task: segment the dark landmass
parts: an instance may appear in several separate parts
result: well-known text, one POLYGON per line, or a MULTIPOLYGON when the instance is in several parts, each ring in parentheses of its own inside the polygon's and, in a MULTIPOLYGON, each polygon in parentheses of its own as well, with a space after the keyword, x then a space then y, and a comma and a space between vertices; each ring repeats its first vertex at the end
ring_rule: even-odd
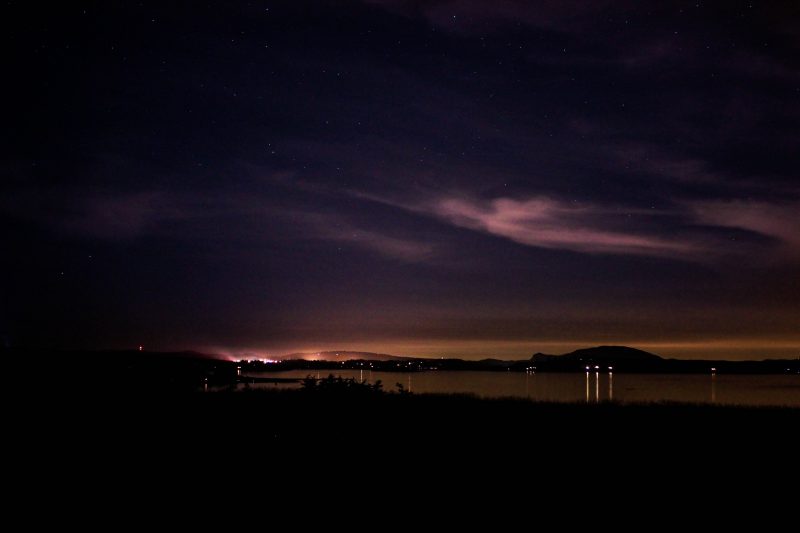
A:
MULTIPOLYGON (((172 450, 194 450, 199 445, 225 451, 246 443, 255 465, 261 465, 264 457, 257 453, 271 447, 296 448, 313 447, 322 456, 333 450, 363 450, 364 457, 393 461, 385 455, 389 450, 443 457, 454 449, 480 451, 503 448, 504 455, 497 456, 498 465, 518 461, 534 461, 545 466, 553 460, 584 463, 626 458, 632 448, 661 462, 689 447, 701 446, 703 457, 717 457, 714 442, 726 453, 742 434, 756 431, 762 441, 777 447, 787 446, 800 419, 799 409, 729 407, 677 404, 626 405, 537 403, 521 399, 483 399, 467 395, 417 394, 384 391, 380 386, 361 384, 352 380, 323 379, 293 390, 254 390, 187 393, 122 394, 118 391, 102 395, 93 390, 84 390, 49 406, 48 410, 68 409, 70 434, 93 434, 101 429, 107 442, 109 432, 120 431, 129 447, 155 440, 172 450), (514 451, 524 455, 506 455, 514 451)), ((247 452, 237 455, 237 467, 249 462, 247 452)), ((53 431, 66 423, 58 416, 53 431)))
POLYGON ((600 346, 578 350, 562 355, 536 353, 528 360, 509 360, 489 359, 477 360, 416 358, 381 355, 382 359, 372 358, 361 352, 337 352, 366 356, 343 360, 336 360, 316 358, 312 360, 286 356, 277 363, 266 363, 259 361, 241 361, 242 369, 246 372, 305 369, 314 370, 337 369, 358 369, 369 368, 373 370, 411 372, 433 370, 476 371, 559 372, 611 371, 633 373, 688 373, 771 374, 800 373, 800 360, 783 359, 779 360, 743 361, 666 359, 658 355, 626 346, 600 346))
POLYGON ((589 466, 593 476, 605 470, 609 476, 644 475, 650 480, 675 473, 675 467, 707 473, 735 471, 738 480, 752 464, 755 474, 774 467, 785 471, 785 460, 792 457, 800 409, 730 407, 678 404, 572 404, 538 403, 523 399, 483 399, 468 395, 410 394, 390 382, 378 387, 348 380, 310 379, 289 390, 237 389, 241 364, 181 353, 144 355, 138 352, 101 352, 56 358, 41 353, 38 362, 16 353, 17 369, 27 380, 13 379, 10 392, 25 408, 11 411, 13 434, 23 436, 26 456, 33 457, 32 475, 71 480, 99 474, 104 487, 143 478, 152 483, 167 474, 196 482, 198 487, 240 486, 242 478, 283 485, 282 477, 271 478, 292 455, 312 462, 322 476, 346 457, 359 465, 379 464, 388 467, 386 483, 393 483, 392 465, 435 465, 435 478, 441 482, 442 466, 450 464, 463 476, 474 476, 476 467, 491 468, 492 472, 517 472, 525 468, 536 474, 529 479, 585 479, 589 466), (216 385, 203 392, 205 383, 216 385))
POLYGON ((714 372, 720 374, 775 374, 800 372, 800 360, 727 361, 723 360, 696 360, 666 359, 648 352, 625 346, 601 346, 592 348, 582 349, 563 355, 534 354, 529 362, 536 371, 575 372, 580 371, 607 371, 635 373, 707 373, 714 372))
POLYGON ((97 391, 119 390, 124 391, 197 391, 205 385, 220 386, 235 384, 238 378, 237 364, 214 355, 188 351, 179 352, 115 351, 39 351, 5 350, 0 353, 4 365, 13 371, 6 376, 23 387, 37 386, 64 390, 87 388, 97 391))
MULTIPOLYGON (((622 445, 625 426, 636 427, 637 445, 648 449, 646 441, 655 438, 668 439, 667 433, 681 426, 681 435, 690 428, 702 435, 710 434, 712 430, 700 427, 710 423, 719 430, 735 423, 781 424, 794 425, 800 421, 800 409, 740 408, 670 404, 634 405, 537 403, 522 399, 483 399, 468 395, 388 393, 355 385, 341 388, 334 385, 328 388, 318 385, 311 389, 276 391, 250 391, 240 395, 225 393, 208 395, 200 400, 207 407, 250 412, 254 417, 259 412, 271 412, 270 420, 264 422, 275 440, 296 443, 317 439, 329 443, 374 443, 378 445, 427 446, 438 443, 472 447, 478 444, 532 444, 537 437, 550 440, 543 454, 560 454, 550 446, 567 439, 568 435, 581 437, 573 445, 577 450, 579 442, 589 446, 595 454, 604 447, 593 435, 602 434, 622 445), (643 435, 648 428, 657 430, 658 437, 643 435), (571 430, 564 427, 565 420, 577 426, 571 430), (609 431, 620 430, 618 437, 609 437, 609 431), (353 420, 342 420, 353 415, 353 420)), ((771 427, 764 432, 765 437, 783 431, 788 436, 791 430, 771 427)))
MULTIPOLYGON (((310 498, 350 505, 370 495, 404 512, 411 493, 428 514, 432 501, 450 514, 449 496, 465 494, 487 509, 483 496, 499 498, 487 511, 495 514, 518 499, 519 508, 529 513, 584 487, 601 493, 590 498, 602 502, 605 493, 617 510, 644 493, 649 500, 682 483, 719 498, 727 487, 740 493, 744 485, 783 495, 783 499, 770 496, 769 505, 792 510, 794 493, 778 481, 797 478, 796 438, 800 409, 752 408, 662 404, 642 405, 536 403, 513 399, 486 400, 470 396, 389 393, 360 386, 336 386, 305 389, 174 393, 138 390, 128 394, 112 389, 81 387, 68 390, 31 387, 15 397, 23 408, 9 410, 6 423, 11 458, 23 473, 11 479, 13 490, 52 495, 78 508, 57 516, 85 519, 86 494, 100 494, 92 502, 139 517, 153 505, 174 508, 176 501, 187 501, 178 508, 189 514, 204 506, 198 519, 207 520, 204 507, 218 504, 222 497, 241 499, 241 493, 269 499, 269 509, 283 510, 283 496, 307 506, 310 498)), ((254 508, 224 507, 227 516, 254 515, 263 523, 262 500, 254 508)))
POLYGON ((415 372, 435 370, 473 371, 500 370, 505 371, 510 369, 524 371, 528 365, 526 361, 503 361, 495 359, 474 360, 452 359, 434 359, 402 357, 385 360, 363 359, 351 359, 339 361, 335 361, 312 359, 282 359, 271 362, 266 362, 262 360, 244 360, 237 363, 244 373, 307 369, 307 370, 362 369, 368 369, 386 372, 415 372))
POLYGON ((565 361, 580 362, 589 361, 611 363, 623 361, 659 361, 664 359, 659 356, 642 350, 624 346, 600 346, 591 348, 581 349, 562 355, 552 355, 540 353, 534 354, 531 359, 531 362, 538 363, 545 363, 557 361, 567 362, 565 361))

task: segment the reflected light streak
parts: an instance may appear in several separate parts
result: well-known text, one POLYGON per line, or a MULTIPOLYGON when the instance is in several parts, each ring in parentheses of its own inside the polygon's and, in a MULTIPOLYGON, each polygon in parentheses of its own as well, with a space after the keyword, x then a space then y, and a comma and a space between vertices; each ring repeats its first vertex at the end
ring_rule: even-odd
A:
POLYGON ((589 373, 587 370, 586 375, 586 403, 590 403, 590 396, 589 377, 589 373))
POLYGON ((595 402, 599 404, 599 372, 595 372, 595 402))
POLYGON ((613 401, 613 372, 609 372, 608 377, 609 375, 609 401, 613 401))
POLYGON ((711 403, 716 403, 716 374, 712 374, 711 379, 711 403))

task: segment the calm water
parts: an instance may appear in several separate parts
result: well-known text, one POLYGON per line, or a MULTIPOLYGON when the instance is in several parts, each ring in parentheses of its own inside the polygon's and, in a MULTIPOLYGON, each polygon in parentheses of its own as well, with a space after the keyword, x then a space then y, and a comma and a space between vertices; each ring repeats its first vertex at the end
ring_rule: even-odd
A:
MULTIPOLYGON (((296 370, 281 372, 251 374, 255 376, 290 378, 325 377, 332 373, 336 376, 365 380, 371 383, 381 379, 385 390, 396 390, 396 383, 402 383, 405 388, 417 393, 470 393, 485 397, 511 396, 543 401, 576 402, 599 402, 611 400, 619 402, 637 402, 666 401, 753 405, 787 405, 800 407, 800 375, 672 375, 591 373, 587 374, 545 373, 531 374, 507 372, 433 371, 414 373, 374 372, 367 370, 332 370, 320 371, 296 370)), ((250 386, 268 388, 286 385, 258 384, 250 386)))

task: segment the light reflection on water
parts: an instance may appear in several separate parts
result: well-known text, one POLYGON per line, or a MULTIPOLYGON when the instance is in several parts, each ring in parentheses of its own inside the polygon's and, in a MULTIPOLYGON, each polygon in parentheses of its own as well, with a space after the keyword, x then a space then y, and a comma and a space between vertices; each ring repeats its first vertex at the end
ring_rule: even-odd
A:
POLYGON ((609 371, 608 375, 609 383, 609 400, 613 402, 613 372, 609 371))
MULTIPOLYGON (((448 371, 433 371, 412 373, 347 370, 311 371, 306 370, 254 373, 249 375, 263 377, 304 378, 310 375, 323 378, 332 373, 336 376, 366 380, 371 383, 381 380, 385 391, 397 391, 396 383, 402 383, 406 390, 418 393, 468 393, 486 397, 521 397, 539 401, 582 402, 592 403, 605 401, 630 402, 672 401, 679 402, 757 405, 788 405, 800 407, 800 375, 752 375, 614 374, 609 372, 563 373, 535 373, 448 371)), ((288 385, 256 384, 249 387, 274 388, 288 385)))
POLYGON ((600 398, 600 384, 599 372, 595 372, 595 403, 599 402, 600 398))
POLYGON ((585 373, 586 391, 585 399, 586 403, 598 403, 601 401, 613 401, 613 374, 609 371, 607 376, 597 371, 592 374, 588 371, 585 373), (592 383, 594 387, 594 395, 590 394, 592 383), (606 381, 605 385, 601 385, 601 381, 606 381), (601 390, 606 392, 601 392, 601 390))
POLYGON ((711 403, 716 403, 716 374, 712 372, 711 379, 711 403))

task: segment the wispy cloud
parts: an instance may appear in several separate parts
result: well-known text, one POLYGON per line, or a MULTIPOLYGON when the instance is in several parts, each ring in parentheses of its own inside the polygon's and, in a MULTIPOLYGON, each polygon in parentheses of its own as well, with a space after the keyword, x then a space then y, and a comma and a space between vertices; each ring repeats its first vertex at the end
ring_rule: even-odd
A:
POLYGON ((800 256, 800 202, 792 202, 781 204, 759 201, 734 200, 730 201, 707 201, 690 203, 690 208, 696 220, 700 223, 720 227, 738 229, 758 234, 772 239, 778 242, 781 249, 793 256, 800 256))
POLYGON ((611 154, 615 170, 621 169, 630 172, 642 173, 652 176, 673 181, 699 184, 720 183, 723 178, 712 170, 708 162, 702 159, 666 153, 657 147, 646 143, 623 143, 606 148, 606 153, 611 154))
POLYGON ((493 235, 527 246, 594 254, 607 254, 662 257, 687 261, 707 261, 731 256, 748 257, 783 255, 800 256, 800 205, 795 201, 779 204, 762 201, 727 201, 723 200, 675 202, 673 208, 660 210, 611 206, 595 203, 566 201, 545 196, 538 196, 520 199, 506 197, 479 199, 450 195, 441 196, 433 200, 391 200, 372 195, 358 194, 359 198, 379 202, 441 220, 458 227, 493 235), (746 232, 732 235, 727 230, 746 232))
POLYGON ((159 223, 171 219, 183 218, 187 214, 169 198, 162 194, 154 192, 142 192, 120 195, 95 196, 83 199, 61 220, 61 224, 67 231, 89 236, 107 239, 125 239, 137 237, 148 231, 152 231, 159 223))
POLYGON ((193 208, 183 199, 157 191, 144 191, 111 193, 83 194, 79 191, 68 189, 45 193, 36 189, 18 191, 13 197, 0 198, 0 212, 37 223, 61 233, 104 240, 125 240, 135 238, 157 230, 160 224, 172 220, 180 220, 192 216, 193 208))
POLYGON ((277 206, 267 198, 224 195, 215 198, 202 196, 178 195, 151 192, 126 195, 88 198, 71 213, 58 221, 61 227, 73 233, 91 237, 113 240, 131 239, 150 234, 162 234, 166 231, 173 235, 175 230, 164 230, 164 225, 187 224, 185 231, 178 233, 183 239, 191 235, 193 226, 206 219, 240 217, 237 223, 226 222, 230 227, 226 230, 219 228, 220 235, 232 237, 234 233, 258 240, 273 240, 283 238, 296 238, 338 243, 406 262, 422 262, 432 260, 436 255, 435 246, 430 242, 397 234, 379 227, 365 227, 336 212, 321 213, 310 208, 297 205, 292 207, 277 206), (277 234, 263 229, 269 220, 280 220, 284 231, 277 234))
POLYGON ((450 198, 442 199, 435 204, 434 209, 439 216, 458 226, 474 229, 505 238, 524 245, 544 248, 570 250, 580 252, 664 256, 684 255, 697 251, 697 246, 688 240, 671 239, 652 234, 615 227, 623 224, 625 215, 620 213, 610 216, 609 210, 596 205, 567 203, 545 197, 536 197, 524 200, 501 198, 485 201, 450 198))
POLYGON ((365 250, 375 252, 386 257, 407 262, 424 262, 432 259, 436 254, 433 244, 417 240, 393 236, 377 231, 360 229, 350 226, 342 226, 330 227, 321 230, 320 237, 325 239, 339 242, 365 250))

